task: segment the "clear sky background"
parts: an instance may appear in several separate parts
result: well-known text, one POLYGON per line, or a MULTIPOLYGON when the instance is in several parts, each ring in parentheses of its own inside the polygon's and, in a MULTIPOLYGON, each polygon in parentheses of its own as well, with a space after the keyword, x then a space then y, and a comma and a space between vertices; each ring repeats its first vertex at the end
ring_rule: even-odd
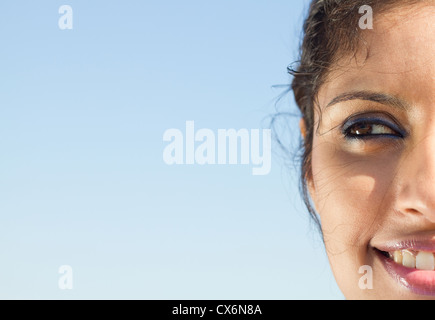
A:
MULTIPOLYGON (((297 170, 279 155, 275 144, 271 174, 253 177, 250 165, 199 166, 168 166, 163 161, 163 133, 170 128, 184 129, 187 120, 193 120, 197 129, 268 129, 269 117, 278 109, 297 112, 291 94, 275 104, 284 88, 272 88, 291 82, 285 68, 297 58, 303 19, 309 3, 305 0, 169 1, 106 1, 96 0, 0 1, 0 165, 0 299, 343 299, 332 276, 321 239, 311 224, 298 192, 297 170), (73 8, 73 30, 60 30, 58 9, 65 3, 73 8), (70 265, 73 271, 73 290, 61 290, 58 285, 61 265, 70 265)), ((289 138, 289 146, 295 148, 299 137, 296 118, 285 120, 284 132, 289 138)))

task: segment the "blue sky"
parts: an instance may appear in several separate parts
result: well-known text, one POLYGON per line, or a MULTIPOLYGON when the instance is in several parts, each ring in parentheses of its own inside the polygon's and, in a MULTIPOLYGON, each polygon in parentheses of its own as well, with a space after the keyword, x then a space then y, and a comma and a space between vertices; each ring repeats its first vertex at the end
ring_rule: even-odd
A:
MULTIPOLYGON (((273 152, 271 174, 253 177, 250 165, 209 166, 168 166, 162 161, 164 131, 171 128, 184 129, 186 121, 194 120, 196 128, 222 129, 267 129, 269 116, 275 112, 275 102, 282 90, 272 86, 290 84, 285 67, 297 59, 300 30, 308 1, 137 1, 19 1, 0 3, 0 37, 3 48, 0 52, 0 146, 2 151, 0 189, 0 252, 2 257, 0 271, 0 299, 341 299, 319 237, 311 225, 298 193, 297 172, 273 152), (73 10, 73 30, 60 30, 58 8, 67 3, 73 10), (60 290, 58 268, 68 264, 73 270, 73 290, 60 290)), ((297 118, 288 120, 288 137, 297 142, 297 118)), ((290 95, 279 103, 280 107, 297 112, 290 95)))

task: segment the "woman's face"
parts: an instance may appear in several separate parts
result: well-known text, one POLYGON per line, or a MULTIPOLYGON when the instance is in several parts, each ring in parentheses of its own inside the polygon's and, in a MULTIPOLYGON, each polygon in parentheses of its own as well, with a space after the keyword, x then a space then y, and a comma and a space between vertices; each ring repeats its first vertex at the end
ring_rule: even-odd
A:
POLYGON ((321 115, 317 112, 312 152, 312 178, 309 182, 310 193, 321 219, 326 249, 336 280, 347 299, 404 299, 435 298, 435 200, 435 7, 431 1, 420 4, 396 8, 380 15, 374 20, 374 29, 362 31, 362 40, 357 54, 339 60, 319 92, 318 98, 321 115))

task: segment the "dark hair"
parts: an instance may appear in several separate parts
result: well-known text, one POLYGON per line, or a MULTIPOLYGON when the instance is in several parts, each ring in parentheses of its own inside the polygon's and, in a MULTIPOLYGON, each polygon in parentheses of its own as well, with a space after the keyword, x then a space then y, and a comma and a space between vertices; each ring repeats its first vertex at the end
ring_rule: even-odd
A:
POLYGON ((420 2, 425 0, 313 0, 310 5, 308 15, 304 23, 303 30, 304 35, 300 50, 300 60, 295 68, 289 66, 288 71, 293 77, 292 88, 296 102, 302 114, 306 130, 306 134, 302 146, 303 152, 301 164, 301 175, 300 180, 303 199, 312 217, 321 231, 319 220, 311 202, 307 186, 307 181, 312 178, 311 158, 314 129, 314 108, 319 106, 316 100, 319 89, 332 69, 334 63, 343 55, 355 53, 358 46, 363 44, 359 22, 362 16, 358 11, 362 6, 367 5, 377 14, 399 4, 408 4, 420 2))

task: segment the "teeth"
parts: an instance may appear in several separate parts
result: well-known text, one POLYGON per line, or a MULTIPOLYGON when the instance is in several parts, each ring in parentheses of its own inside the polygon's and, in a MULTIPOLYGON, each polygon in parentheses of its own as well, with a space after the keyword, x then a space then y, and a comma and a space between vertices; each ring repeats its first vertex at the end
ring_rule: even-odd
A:
POLYGON ((434 270, 435 265, 435 261, 434 256, 432 253, 428 252, 419 252, 416 258, 416 268, 422 270, 434 270))
POLYGON ((394 261, 398 264, 402 264, 403 259, 402 254, 402 252, 400 251, 395 251, 393 257, 394 257, 394 261))
POLYGON ((389 256, 396 262, 394 263, 400 264, 408 268, 415 268, 421 270, 435 270, 435 258, 434 253, 421 251, 419 252, 415 252, 408 250, 399 250, 394 252, 389 256))
POLYGON ((416 266, 416 260, 412 253, 411 252, 407 250, 403 250, 402 253, 402 265, 409 268, 415 268, 416 266))

